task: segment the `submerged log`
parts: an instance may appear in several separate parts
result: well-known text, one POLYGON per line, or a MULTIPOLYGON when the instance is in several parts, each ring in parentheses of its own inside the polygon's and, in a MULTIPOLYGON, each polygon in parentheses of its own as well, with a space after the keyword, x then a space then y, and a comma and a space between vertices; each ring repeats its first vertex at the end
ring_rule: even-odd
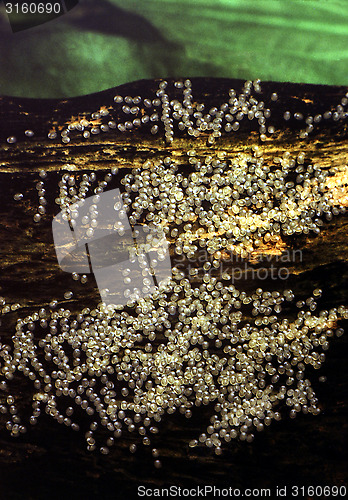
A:
MULTIPOLYGON (((174 156, 184 173, 192 172, 187 153, 194 149, 198 158, 222 152, 234 159, 241 153, 249 154, 255 144, 262 149, 265 161, 280 157, 288 150, 294 157, 303 152, 308 163, 319 164, 322 170, 330 173, 328 186, 338 206, 348 206, 347 158, 348 150, 345 88, 263 82, 256 96, 271 112, 268 131, 260 133, 258 120, 241 119, 239 132, 222 130, 222 136, 210 141, 210 131, 202 131, 197 138, 175 128, 173 141, 165 140, 163 125, 159 117, 159 133, 150 133, 155 122, 126 131, 119 130, 116 125, 127 121, 120 106, 114 103, 114 95, 140 96, 144 99, 156 99, 158 81, 141 81, 92 95, 65 100, 37 100, 2 97, 0 101, 0 139, 1 143, 0 178, 0 230, 1 260, 0 293, 12 307, 2 310, 1 342, 10 345, 17 318, 33 313, 53 300, 75 312, 98 304, 100 297, 93 275, 89 273, 87 284, 76 282, 59 268, 52 238, 52 218, 61 210, 54 200, 59 196, 58 183, 64 173, 70 172, 78 177, 93 170, 100 181, 114 166, 120 169, 108 187, 122 188, 120 181, 126 172, 142 167, 145 161, 174 156), (46 210, 38 224, 32 219, 37 212, 40 181, 44 181, 46 210), (83 131, 78 129, 82 119, 87 121, 83 131), (74 292, 72 298, 63 296, 68 289, 74 292), (85 130, 92 131, 87 138, 82 136, 85 130)), ((188 486, 214 484, 220 487, 247 488, 271 488, 273 498, 278 485, 343 485, 346 478, 347 409, 346 336, 333 340, 324 366, 318 375, 328 377, 326 385, 320 384, 314 369, 312 382, 321 403, 322 414, 318 416, 300 415, 295 421, 288 419, 274 423, 261 434, 257 434, 254 443, 232 442, 223 457, 215 457, 208 449, 188 450, 188 440, 209 424, 209 408, 203 407, 188 421, 179 415, 171 416, 161 426, 161 437, 158 442, 163 460, 163 470, 154 470, 144 451, 134 456, 126 450, 133 441, 128 435, 105 457, 84 451, 83 440, 44 416, 38 426, 16 441, 5 431, 7 415, 0 415, 0 476, 3 498, 57 498, 64 494, 78 498, 105 498, 114 493, 119 499, 134 496, 139 483, 157 487, 169 484, 188 486)), ((340 215, 324 222, 320 234, 282 235, 278 240, 252 247, 244 259, 229 261, 220 254, 222 265, 241 268, 238 278, 238 288, 248 291, 258 285, 270 289, 291 288, 297 297, 306 298, 316 287, 325 290, 319 307, 327 309, 347 303, 348 252, 347 215, 340 215), (259 279, 257 270, 273 265, 276 273, 285 268, 289 275, 289 280, 259 279)), ((192 78, 192 91, 195 104, 204 103, 206 113, 228 101, 230 88, 243 93, 243 81, 192 78)), ((33 393, 17 378, 13 386, 24 407, 33 393)), ((174 88, 168 92, 170 100, 177 99, 182 90, 174 88)), ((140 103, 137 116, 144 116, 148 110, 140 103)), ((2 392, 0 402, 8 396, 2 392)), ((173 239, 170 250, 173 259, 173 239)))

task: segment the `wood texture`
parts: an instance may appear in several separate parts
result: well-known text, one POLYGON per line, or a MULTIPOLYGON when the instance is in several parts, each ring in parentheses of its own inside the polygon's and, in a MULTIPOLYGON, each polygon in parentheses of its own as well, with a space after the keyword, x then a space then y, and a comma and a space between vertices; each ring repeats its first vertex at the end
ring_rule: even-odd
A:
MULTIPOLYGON (((1 341, 10 344, 16 319, 47 304, 53 299, 75 311, 98 302, 99 296, 93 276, 89 275, 88 283, 83 286, 72 281, 71 276, 61 271, 56 260, 51 231, 51 219, 60 209, 55 203, 59 176, 70 169, 75 173, 95 171, 100 176, 117 165, 122 173, 116 177, 114 187, 119 182, 121 174, 145 161, 171 155, 184 164, 187 151, 194 148, 202 157, 219 149, 234 155, 247 151, 256 142, 263 148, 265 158, 282 155, 284 151, 300 152, 332 173, 335 179, 332 189, 341 184, 340 196, 347 196, 347 121, 322 121, 307 140, 299 140, 298 133, 302 125, 295 120, 284 122, 283 115, 286 110, 315 115, 338 105, 346 88, 268 83, 262 84, 262 98, 269 103, 271 92, 278 92, 279 100, 272 105, 272 122, 277 131, 262 144, 252 122, 243 124, 237 134, 224 134, 212 148, 207 143, 207 135, 193 141, 185 134, 178 135, 170 146, 164 142, 162 134, 153 136, 146 130, 133 133, 107 132, 86 140, 73 131, 70 144, 47 140, 47 131, 59 130, 76 119, 105 107, 116 121, 120 119, 113 107, 114 94, 151 97, 159 86, 157 81, 141 81, 97 94, 61 101, 42 101, 4 97, 0 99, 0 140, 2 144, 0 166, 0 293, 10 303, 19 302, 20 308, 1 317, 1 341), (40 179, 38 172, 42 169, 47 171, 46 187, 47 213, 40 224, 33 223, 37 197, 35 185, 40 179), (73 301, 64 300, 63 295, 68 288, 74 292, 73 301), (35 130, 35 137, 29 140, 23 133, 28 129, 35 130), (17 144, 5 143, 8 136, 17 136, 17 144), (16 202, 12 197, 19 192, 24 194, 23 200, 16 202)), ((162 424, 157 444, 163 458, 163 470, 155 470, 148 455, 142 451, 133 456, 127 449, 131 442, 129 436, 121 440, 108 457, 87 453, 83 438, 45 418, 22 438, 14 441, 4 429, 5 417, 0 414, 0 498, 9 499, 74 498, 136 498, 137 484, 156 486, 171 484, 186 486, 210 484, 240 488, 271 488, 274 499, 276 485, 343 485, 347 478, 347 378, 346 363, 347 343, 346 336, 332 340, 324 367, 311 378, 324 411, 317 417, 301 415, 294 421, 287 418, 256 434, 255 443, 232 442, 222 457, 215 457, 208 449, 190 451, 186 443, 208 424, 208 409, 202 409, 189 421, 179 416, 169 418, 162 424), (319 374, 328 376, 327 384, 317 382, 319 374)), ((341 215, 325 223, 319 236, 306 235, 283 238, 286 250, 301 249, 302 261, 274 264, 287 267, 291 275, 286 285, 303 297, 319 285, 325 291, 319 308, 328 308, 347 303, 348 254, 347 215, 341 215)), ((229 88, 241 89, 242 81, 210 79, 192 79, 194 98, 209 108, 225 102, 229 88)), ((19 380, 16 391, 25 399, 29 394, 19 380)), ((246 278, 241 285, 247 290, 250 284, 246 278)), ((263 252, 270 255, 274 249, 270 246, 263 252)))

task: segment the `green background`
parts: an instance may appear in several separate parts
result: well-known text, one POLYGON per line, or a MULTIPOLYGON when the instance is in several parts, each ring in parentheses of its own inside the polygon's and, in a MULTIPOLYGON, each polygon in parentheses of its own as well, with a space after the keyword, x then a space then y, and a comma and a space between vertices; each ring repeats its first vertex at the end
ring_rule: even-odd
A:
POLYGON ((68 97, 95 92, 143 78, 194 76, 207 76, 340 85, 348 85, 348 0, 80 0, 80 4, 66 14, 46 24, 13 34, 3 5, 0 16, 0 94, 30 97, 68 97))

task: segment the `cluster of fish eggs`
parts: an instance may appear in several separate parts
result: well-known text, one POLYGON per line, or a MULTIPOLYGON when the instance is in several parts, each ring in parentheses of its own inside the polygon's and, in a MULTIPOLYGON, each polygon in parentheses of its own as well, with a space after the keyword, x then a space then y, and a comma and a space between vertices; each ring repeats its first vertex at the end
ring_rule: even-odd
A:
MULTIPOLYGON (((334 214, 345 213, 345 208, 334 198, 327 185, 330 175, 317 164, 308 163, 303 152, 294 157, 287 151, 280 157, 265 159, 262 148, 253 145, 251 152, 232 156, 224 151, 202 157, 194 150, 188 151, 188 164, 181 165, 170 157, 158 162, 146 161, 143 166, 126 175, 121 182, 124 186, 123 202, 127 208, 130 224, 141 222, 155 226, 161 226, 175 247, 175 254, 194 258, 199 250, 205 248, 208 256, 223 251, 234 251, 244 257, 261 244, 278 242, 282 236, 313 233, 318 234, 323 223, 323 217, 330 221, 334 214)), ((219 268, 220 262, 218 258, 216 264, 219 268)))
MULTIPOLYGON (((101 133, 116 131, 126 133, 142 130, 156 136, 160 134, 164 136, 166 143, 170 145, 176 136, 184 133, 193 138, 207 135, 208 145, 212 146, 222 134, 235 133, 243 127, 243 123, 255 123, 261 141, 265 141, 276 132, 276 126, 271 123, 272 107, 280 98, 275 91, 266 100, 262 95, 261 80, 246 81, 239 92, 232 88, 228 89, 228 96, 215 106, 207 108, 204 103, 197 102, 194 96, 192 80, 187 79, 175 81, 160 80, 155 95, 141 96, 115 95, 113 104, 107 105, 87 115, 82 116, 64 125, 52 129, 46 134, 49 140, 59 140, 65 145, 80 134, 86 140, 101 133)), ((321 122, 335 122, 347 120, 348 91, 335 106, 318 114, 286 110, 283 115, 283 119, 286 124, 291 120, 303 127, 298 131, 299 138, 306 139, 321 122)), ((35 138, 35 132, 29 128, 25 133, 26 138, 35 138)), ((15 144, 18 139, 14 136, 8 136, 7 144, 15 144)))
MULTIPOLYGON (((281 236, 320 231, 321 215, 330 218, 344 210, 331 197, 326 184, 329 175, 318 166, 309 164, 301 152, 294 158, 288 153, 272 160, 264 158, 261 148, 254 146, 249 154, 229 155, 222 151, 203 158, 191 149, 184 164, 167 157, 162 161, 146 161, 142 168, 136 168, 122 177, 122 198, 131 224, 142 223, 162 227, 171 243, 172 279, 151 296, 130 303, 120 312, 100 304, 94 308, 84 308, 77 316, 53 300, 48 307, 17 321, 12 347, 0 344, 0 364, 1 388, 9 394, 0 406, 0 411, 8 416, 7 428, 15 437, 26 431, 15 397, 10 394, 10 383, 20 372, 33 383, 32 411, 28 421, 34 425, 42 412, 74 430, 84 429, 88 450, 100 449, 105 455, 125 432, 135 436, 129 451, 136 452, 137 442, 150 447, 166 414, 178 412, 190 419, 197 407, 211 405, 212 413, 207 430, 188 443, 191 448, 203 443, 220 455, 224 444, 235 438, 252 441, 255 430, 260 431, 274 420, 278 420, 287 406, 293 418, 299 412, 316 414, 320 411, 315 393, 305 371, 307 367, 320 368, 333 333, 343 334, 336 321, 348 317, 348 309, 343 306, 315 313, 322 291, 316 288, 306 300, 296 301, 292 290, 266 290, 260 287, 245 292, 232 284, 228 270, 219 276, 222 250, 239 252, 242 256, 263 241, 276 243, 281 236), (201 247, 212 257, 205 263, 201 277, 194 267, 182 271, 175 264, 179 256, 194 257, 201 247), (100 428, 108 434, 103 446, 98 445, 100 428)), ((79 184, 72 173, 63 173, 56 202, 61 209, 85 197, 90 189, 97 195, 105 191, 118 171, 114 169, 98 182, 94 174, 84 174, 79 184)), ((152 448, 156 468, 160 466, 159 449, 152 448)), ((14 309, 2 302, 2 313, 6 314, 14 309)))
MULTIPOLYGON (((100 304, 94 308, 84 308, 77 316, 53 299, 49 306, 17 321, 12 347, 0 343, 0 387, 8 395, 1 400, 0 411, 8 417, 6 426, 13 436, 25 433, 26 425, 15 397, 10 394, 11 381, 21 373, 33 383, 32 410, 27 419, 33 426, 43 412, 72 429, 84 431, 88 449, 108 453, 117 440, 127 432, 135 437, 129 451, 136 452, 137 442, 151 448, 165 415, 177 412, 189 418, 202 406, 213 408, 207 430, 188 443, 191 448, 203 443, 221 455, 224 444, 236 438, 252 442, 255 433, 279 418, 286 407, 294 418, 298 412, 319 414, 318 401, 306 372, 307 367, 320 368, 335 330, 339 337, 343 332, 336 321, 348 318, 348 309, 344 306, 316 312, 322 291, 316 288, 310 297, 296 301, 292 290, 237 289, 228 271, 219 274, 223 251, 235 252, 244 257, 261 243, 276 244, 284 235, 319 233, 323 216, 328 220, 345 210, 333 198, 327 185, 328 175, 319 165, 308 163, 303 153, 266 159, 261 148, 254 146, 248 154, 232 155, 220 150, 204 157, 194 150, 189 150, 187 161, 182 164, 169 156, 158 162, 148 161, 122 178, 122 198, 131 224, 143 223, 162 227, 170 243, 173 264, 171 281, 151 296, 129 304, 120 312, 100 304), (176 264, 182 255, 193 260, 201 248, 205 249, 208 257, 202 272, 193 266, 183 271, 176 264), (100 428, 107 432, 104 445, 100 447, 100 428)), ((261 92, 260 81, 246 82, 240 95, 232 88, 225 103, 207 110, 194 99, 190 79, 173 83, 184 99, 169 99, 168 82, 161 82, 154 98, 114 96, 114 105, 122 119, 115 120, 106 107, 61 131, 61 141, 67 144, 74 133, 81 132, 84 138, 114 129, 124 133, 146 126, 153 136, 163 129, 166 142, 171 144, 176 133, 185 132, 194 138, 208 133, 208 144, 212 146, 222 133, 237 132, 243 120, 256 121, 262 142, 276 130, 266 123, 272 112, 257 95, 261 92)), ((99 182, 94 173, 75 176, 73 172, 63 174, 58 186, 57 204, 62 210, 87 196, 91 189, 98 197, 109 187, 118 170, 115 166, 99 182)), ((295 112, 293 118, 306 124, 299 137, 305 138, 321 120, 345 120, 348 99, 346 94, 336 108, 312 117, 295 112)), ((39 207, 33 221, 40 222, 46 210, 45 185, 46 172, 42 171, 37 186, 39 207)), ((1 311, 3 315, 17 309, 18 305, 7 305, 2 298, 1 311)), ((159 449, 152 448, 155 466, 160 468, 159 449)), ((58 133, 52 130, 47 137, 57 139, 58 133)), ((278 101, 278 94, 272 93, 271 102, 278 101)), ((14 144, 17 140, 11 136, 7 143, 14 144)), ((293 117, 287 110, 284 121, 293 117)), ((30 129, 25 136, 34 137, 30 129)))
MULTIPOLYGON (((88 139, 91 135, 95 135, 115 129, 123 133, 144 129, 154 135, 163 134, 167 144, 171 144, 176 136, 185 133, 190 137, 195 138, 208 134, 207 142, 211 147, 224 133, 235 133, 241 129, 243 123, 255 123, 261 141, 266 141, 268 137, 275 133, 276 129, 274 125, 270 123, 272 111, 262 97, 261 80, 245 81, 240 93, 231 87, 228 91, 228 98, 217 105, 207 108, 205 104, 197 102, 194 96, 192 83, 190 79, 177 81, 169 82, 164 80, 160 81, 155 96, 147 98, 116 95, 112 109, 104 107, 92 113, 89 120, 84 117, 78 124, 71 124, 61 132, 61 140, 65 143, 70 142, 70 136, 74 131, 81 132, 84 138, 88 139), (99 125, 93 122, 108 119, 108 121, 99 125)), ((339 121, 347 119, 348 91, 336 106, 329 110, 315 115, 298 112, 285 111, 283 118, 286 123, 292 119, 299 123, 303 123, 305 128, 299 131, 299 137, 304 140, 321 121, 339 121)), ((269 102, 271 107, 279 100, 278 93, 274 92, 270 95, 269 102)), ((59 136, 55 133, 48 135, 52 140, 59 136)))
MULTIPOLYGON (((76 316, 66 309, 52 305, 17 321, 12 347, 0 344, 1 389, 9 394, 0 406, 0 411, 8 416, 6 427, 14 437, 26 431, 16 400, 10 393, 9 384, 20 373, 33 383, 32 411, 28 421, 34 426, 42 412, 75 431, 84 429, 88 450, 96 450, 98 427, 109 433, 105 445, 100 447, 101 453, 107 454, 118 439, 125 433, 130 433, 136 442, 150 447, 154 436, 159 432, 159 424, 166 414, 180 413, 189 419, 199 406, 213 405, 214 410, 207 429, 188 444, 193 447, 201 443, 214 448, 217 455, 221 454, 223 445, 235 438, 252 441, 255 430, 260 431, 274 420, 279 420, 284 407, 288 407, 292 418, 299 412, 316 414, 320 412, 315 393, 306 374, 306 367, 320 368, 338 319, 348 318, 348 309, 342 306, 314 313, 322 291, 316 288, 307 300, 295 302, 299 311, 291 319, 281 316, 282 305, 295 299, 292 290, 266 292, 261 287, 250 293, 240 291, 226 279, 219 280, 211 274, 205 274, 201 283, 193 283, 174 267, 172 280, 167 289, 141 300, 131 311, 113 312, 102 306, 92 309, 86 308, 76 316)), ((156 467, 160 466, 158 449, 153 448, 152 453, 156 460, 156 467)), ((134 452, 137 446, 134 442, 129 449, 134 452)), ((343 330, 337 329, 336 334, 341 335, 343 330)))

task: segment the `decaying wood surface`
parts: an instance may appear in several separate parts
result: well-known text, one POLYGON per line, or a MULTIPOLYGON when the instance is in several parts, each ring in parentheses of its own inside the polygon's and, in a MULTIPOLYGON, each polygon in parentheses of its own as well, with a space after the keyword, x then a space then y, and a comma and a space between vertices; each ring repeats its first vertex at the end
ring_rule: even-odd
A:
MULTIPOLYGON (((260 143, 258 133, 249 123, 235 134, 224 134, 212 147, 207 145, 207 136, 194 140, 183 134, 168 145, 161 134, 152 137, 148 132, 122 133, 112 130, 86 140, 73 132, 70 144, 47 140, 47 132, 54 129, 58 131, 80 117, 104 108, 112 110, 114 94, 153 97, 159 82, 142 81, 89 96, 59 101, 42 101, 0 97, 0 269, 0 293, 8 303, 20 303, 20 308, 1 317, 1 341, 10 344, 16 319, 55 299, 75 312, 100 300, 93 276, 89 275, 87 285, 77 284, 58 267, 52 239, 51 220, 60 211, 54 200, 58 195, 57 183, 61 174, 68 171, 105 173, 117 165, 121 172, 140 166, 146 159, 156 159, 171 155, 184 164, 189 149, 194 149, 203 157, 215 151, 225 151, 230 155, 248 151, 255 142, 262 147, 266 159, 291 151, 294 155, 302 150, 311 163, 318 163, 332 174, 330 189, 348 206, 347 160, 348 156, 347 122, 322 122, 307 140, 299 140, 298 133, 303 126, 295 121, 285 123, 282 117, 286 110, 315 115, 336 106, 345 92, 344 88, 272 83, 262 84, 263 98, 267 103, 272 92, 277 92, 279 98, 272 108, 272 123, 277 131, 264 142, 260 143), (37 173, 43 169, 49 173, 45 181, 47 213, 38 225, 33 222, 37 200, 36 183, 41 180, 37 173), (75 292, 71 302, 62 297, 66 289, 75 292), (23 133, 28 129, 35 130, 35 136, 29 140, 23 133), (16 144, 5 143, 8 136, 17 136, 16 144), (13 196, 20 191, 24 196, 21 201, 14 201, 13 196)), ((223 457, 216 457, 207 450, 189 451, 187 441, 208 424, 208 413, 204 409, 189 422, 178 416, 169 419, 162 425, 160 446, 164 469, 155 471, 146 454, 131 455, 127 449, 131 441, 126 436, 107 458, 86 452, 83 436, 76 436, 45 418, 22 438, 14 441, 4 429, 6 418, 0 414, 0 499, 24 498, 28 499, 59 498, 64 494, 72 498, 134 498, 138 484, 157 486, 168 484, 187 486, 210 484, 240 488, 271 488, 274 499, 276 485, 341 485, 346 481, 347 405, 346 336, 332 340, 326 363, 319 373, 329 379, 324 385, 317 382, 318 373, 312 379, 324 412, 318 417, 300 416, 295 420, 276 421, 251 444, 232 442, 223 457)), ((284 250, 300 249, 303 257, 295 262, 274 262, 276 266, 287 267, 291 274, 287 287, 305 297, 316 287, 326 285, 321 308, 328 308, 347 303, 348 254, 347 215, 341 215, 325 223, 320 234, 283 238, 284 250)), ((243 82, 230 80, 192 79, 194 98, 208 109, 226 101, 229 88, 241 89, 243 82)), ((262 251, 271 256, 276 249, 270 246, 262 251)), ((250 285, 245 278, 241 286, 247 289, 250 285)), ((25 390, 19 386, 19 390, 25 399, 25 390)))

